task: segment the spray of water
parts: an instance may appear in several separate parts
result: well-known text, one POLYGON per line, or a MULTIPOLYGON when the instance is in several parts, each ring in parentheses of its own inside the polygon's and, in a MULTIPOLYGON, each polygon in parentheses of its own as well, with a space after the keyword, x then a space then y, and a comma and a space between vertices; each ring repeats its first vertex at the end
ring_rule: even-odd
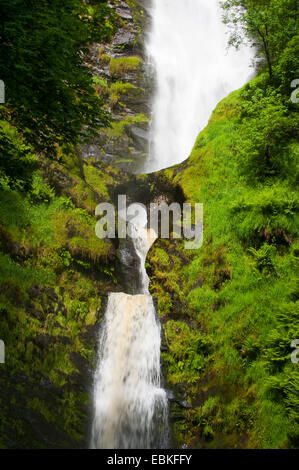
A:
POLYGON ((206 125, 211 114, 217 103, 232 91, 241 87, 249 78, 252 73, 250 67, 254 53, 248 47, 237 51, 227 48, 227 28, 222 22, 222 13, 218 0, 152 0, 152 7, 149 11, 152 17, 152 24, 147 43, 147 52, 156 76, 156 90, 152 110, 153 117, 151 135, 151 152, 144 168, 145 172, 153 172, 181 162, 189 156, 197 135, 206 125))
POLYGON ((92 438, 92 447, 114 449, 150 448, 162 446, 164 432, 163 428, 166 421, 167 403, 165 391, 160 386, 160 327, 155 317, 155 310, 151 296, 147 294, 132 296, 121 293, 112 293, 109 297, 104 327, 101 332, 100 343, 100 361, 96 375, 95 398, 95 415, 92 438))
POLYGON ((101 331, 99 341, 99 360, 95 378, 94 397, 94 417, 91 447, 97 448, 123 449, 165 447, 167 420, 167 403, 166 392, 160 387, 160 325, 157 320, 152 298, 148 292, 149 281, 144 265, 147 252, 156 238, 155 234, 141 225, 130 224, 129 231, 139 260, 140 288, 141 294, 132 296, 122 293, 110 293, 104 323, 101 331))
MULTIPOLYGON (((221 21, 221 12, 217 0, 152 0, 152 28, 148 38, 147 51, 156 73, 156 91, 153 104, 151 151, 143 172, 155 171, 180 162, 188 157, 198 132, 205 126, 215 105, 230 92, 244 84, 250 73, 251 51, 234 52, 226 50, 227 39, 224 26, 221 21)), ((94 415, 91 444, 92 448, 155 448, 165 446, 167 411, 166 393, 160 386, 160 326, 157 320, 152 299, 148 291, 149 280, 145 268, 146 255, 155 238, 155 234, 147 230, 144 223, 135 220, 128 229, 139 261, 139 295, 130 296, 124 293, 113 293, 109 296, 107 308, 99 339, 99 357, 94 386, 94 415)))

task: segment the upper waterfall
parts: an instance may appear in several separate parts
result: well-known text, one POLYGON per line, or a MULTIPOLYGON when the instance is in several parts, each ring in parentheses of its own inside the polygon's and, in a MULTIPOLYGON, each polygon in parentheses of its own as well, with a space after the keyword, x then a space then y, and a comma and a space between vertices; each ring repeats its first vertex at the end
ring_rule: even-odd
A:
POLYGON ((227 29, 222 20, 222 13, 218 0, 152 0, 152 6, 149 10, 152 18, 152 25, 147 41, 147 55, 156 75, 156 87, 152 111, 153 117, 151 135, 150 154, 144 171, 153 172, 180 163, 189 156, 197 135, 206 125, 211 114, 217 103, 232 91, 242 86, 249 78, 252 71, 250 67, 253 55, 249 48, 244 48, 238 51, 227 49, 227 29))

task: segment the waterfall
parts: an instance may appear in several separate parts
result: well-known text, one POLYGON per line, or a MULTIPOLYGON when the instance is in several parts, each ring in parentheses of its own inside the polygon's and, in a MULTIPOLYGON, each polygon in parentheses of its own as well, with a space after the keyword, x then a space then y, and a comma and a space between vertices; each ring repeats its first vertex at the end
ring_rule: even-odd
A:
POLYGON ((140 292, 144 293, 148 293, 149 279, 146 272, 145 265, 146 257, 149 247, 153 244, 157 237, 153 229, 146 229, 146 228, 136 224, 128 224, 128 234, 133 240, 135 251, 139 259, 139 266, 140 292))
POLYGON ((134 296, 123 293, 110 293, 104 323, 100 332, 99 345, 99 360, 95 377, 94 396, 94 418, 91 444, 92 448, 126 449, 155 448, 165 446, 167 423, 167 402, 166 393, 160 386, 160 340, 161 333, 152 298, 148 292, 149 281, 144 265, 147 252, 156 237, 153 232, 138 224, 129 224, 129 233, 132 239, 136 253, 140 261, 139 267, 140 279, 140 294, 134 296))
MULTIPOLYGON (((207 123, 209 117, 216 104, 231 91, 243 85, 250 76, 251 50, 227 51, 226 29, 221 20, 221 11, 217 0, 152 0, 149 10, 152 17, 152 25, 146 45, 148 57, 155 71, 156 83, 152 112, 150 152, 142 172, 152 172, 179 163, 188 157, 198 133, 207 123)), ((149 282, 145 267, 146 254, 157 235, 146 228, 146 213, 144 217, 128 222, 128 232, 133 241, 134 250, 138 259, 139 287, 135 296, 124 293, 111 293, 99 337, 99 355, 94 384, 94 416, 91 443, 92 448, 128 449, 137 448, 158 448, 166 445, 167 397, 160 383, 160 326, 148 288, 149 282)))
POLYGON ((252 73, 250 67, 253 56, 252 50, 245 46, 238 51, 227 49, 227 28, 222 22, 222 12, 218 0, 152 0, 149 12, 152 18, 152 25, 147 42, 147 53, 156 77, 156 88, 152 111, 151 151, 145 167, 146 172, 153 172, 181 162, 189 156, 198 133, 205 127, 211 114, 217 103, 232 91, 244 85, 252 73))

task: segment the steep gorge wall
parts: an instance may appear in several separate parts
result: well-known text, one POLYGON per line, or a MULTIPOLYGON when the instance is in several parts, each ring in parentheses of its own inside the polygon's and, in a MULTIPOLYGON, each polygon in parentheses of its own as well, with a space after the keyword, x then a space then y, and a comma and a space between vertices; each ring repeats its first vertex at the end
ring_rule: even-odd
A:
POLYGON ((103 155, 97 154, 98 143, 82 152, 62 148, 57 162, 41 157, 32 194, 25 196, 13 191, 2 194, 0 213, 0 281, 1 285, 0 304, 0 336, 5 342, 6 362, 0 366, 0 448, 64 448, 87 447, 89 438, 91 390, 98 330, 103 314, 108 292, 122 290, 116 243, 110 240, 99 240, 96 236, 94 211, 97 204, 102 201, 115 203, 115 187, 128 184, 131 177, 116 167, 109 166, 115 160, 143 154, 145 129, 148 121, 146 116, 148 95, 145 91, 143 68, 141 30, 142 10, 133 3, 118 2, 115 9, 118 16, 116 34, 111 44, 95 45, 88 60, 94 72, 95 85, 116 120, 112 128, 103 130, 103 155))
MULTIPOLYGON (((298 206, 291 168, 287 178, 281 176, 260 185, 240 176, 240 156, 236 151, 241 129, 249 129, 251 122, 241 111, 249 92, 257 89, 266 76, 259 76, 242 89, 231 94, 216 107, 207 126, 199 135, 189 159, 184 163, 159 173, 181 187, 187 202, 204 203, 204 244, 199 250, 185 250, 181 240, 157 240, 148 256, 148 269, 151 279, 151 293, 156 300, 164 334, 162 358, 170 401, 170 414, 174 432, 173 439, 174 446, 187 446, 191 448, 266 448, 294 447, 298 445, 297 411, 298 391, 297 387, 298 369, 291 361, 291 341, 298 333, 298 291, 296 287, 296 267, 298 263, 298 206)), ((291 138, 289 144, 292 149, 293 142, 291 138)))
POLYGON ((113 119, 112 126, 101 131, 99 138, 91 145, 83 146, 83 152, 84 158, 95 158, 120 167, 128 171, 136 171, 141 166, 148 152, 149 140, 150 103, 152 78, 147 66, 144 47, 144 36, 149 25, 149 18, 143 1, 129 0, 128 2, 122 1, 113 4, 117 15, 117 31, 111 43, 107 44, 94 44, 90 59, 90 66, 94 72, 96 90, 106 103, 106 107, 111 113, 113 119))

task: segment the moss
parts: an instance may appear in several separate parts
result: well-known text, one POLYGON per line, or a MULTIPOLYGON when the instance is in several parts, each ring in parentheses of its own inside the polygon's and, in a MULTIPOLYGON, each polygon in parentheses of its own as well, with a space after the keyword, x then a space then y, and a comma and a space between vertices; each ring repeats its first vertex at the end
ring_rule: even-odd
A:
POLYGON ((140 70, 143 62, 141 58, 136 56, 129 56, 131 57, 111 58, 109 65, 109 71, 111 75, 111 76, 120 77, 124 75, 129 72, 135 72, 140 70))
POLYGON ((123 95, 126 95, 141 89, 130 83, 120 82, 122 81, 117 81, 111 85, 109 91, 109 96, 112 106, 115 106, 120 100, 123 95))
POLYGON ((166 251, 161 248, 157 247, 156 249, 155 247, 152 253, 151 260, 158 268, 162 268, 169 267, 170 263, 170 259, 166 251))
POLYGON ((84 390, 85 376, 94 360, 96 336, 90 334, 90 329, 101 320, 102 296, 115 289, 114 266, 116 259, 111 245, 96 237, 94 231, 96 219, 87 213, 86 207, 94 211, 97 202, 80 201, 81 207, 76 207, 77 196, 87 188, 94 194, 93 186, 104 199, 109 200, 107 185, 112 184, 119 178, 119 170, 101 165, 97 169, 89 163, 82 168, 76 157, 73 162, 69 154, 61 153, 63 163, 49 162, 44 164, 42 173, 38 173, 33 193, 25 197, 16 191, 2 191, 0 209, 0 330, 6 346, 6 365, 0 369, 2 387, 5 393, 0 395, 1 405, 1 447, 10 447, 12 442, 23 448, 51 447, 49 439, 58 447, 76 447, 85 445, 87 409, 83 409, 89 398, 84 390), (72 361, 73 355, 87 361, 79 371, 72 361), (44 435, 35 432, 35 428, 28 419, 28 415, 35 422, 37 427, 44 429, 44 435), (56 193, 61 190, 60 181, 63 182, 63 195, 56 193), (43 173, 45 186, 40 178, 43 173), (24 397, 31 397, 25 404, 24 397))
MULTIPOLYGON (((295 281, 293 253, 297 244, 297 193, 292 182, 292 175, 270 179, 264 184, 255 185, 240 177, 238 156, 234 151, 239 132, 240 125, 246 125, 248 117, 243 115, 244 89, 231 94, 216 107, 207 126, 199 135, 189 159, 186 163, 162 172, 171 181, 180 184, 188 201, 204 203, 204 243, 201 249, 185 253, 181 244, 174 240, 158 240, 148 256, 152 294, 158 300, 168 351, 163 352, 163 360, 168 369, 168 381, 174 389, 184 383, 188 401, 195 407, 174 416, 176 443, 199 447, 247 447, 276 448, 297 446, 298 429, 295 424, 299 414, 295 411, 298 399, 296 387, 289 385, 295 382, 296 373, 290 362, 290 337, 297 337, 293 326, 298 324, 291 313, 296 307, 297 292, 295 281), (193 345, 192 354, 187 353, 189 345, 193 345)), ((251 87, 260 86, 259 79, 254 79, 251 87)))
POLYGON ((53 221, 55 233, 55 237, 59 246, 63 246, 68 249, 72 257, 76 258, 89 260, 95 263, 101 259, 107 260, 112 246, 96 236, 94 229, 95 225, 95 220, 86 213, 80 209, 75 209, 72 211, 61 211, 54 216, 53 217, 53 221))
MULTIPOLYGON (((194 384, 199 380, 201 373, 204 369, 205 365, 205 357, 204 353, 208 350, 209 339, 204 336, 201 337, 196 330, 192 329, 184 322, 171 320, 165 323, 164 329, 166 341, 168 348, 168 352, 163 353, 163 359, 166 363, 168 367, 168 382, 171 384, 181 383, 194 384)), ((196 390, 192 385, 189 389, 196 390)))
POLYGON ((101 198, 109 198, 108 189, 107 185, 112 184, 113 180, 108 174, 98 168, 97 168, 90 164, 86 164, 88 165, 84 165, 84 174, 86 183, 98 194, 99 194, 101 198))
POLYGON ((149 119, 148 117, 141 113, 142 114, 140 114, 136 116, 129 116, 122 120, 113 123, 111 128, 105 130, 105 132, 109 138, 118 138, 123 137, 130 127, 130 126, 138 124, 141 125, 148 123, 149 119))
POLYGON ((101 61, 104 65, 108 65, 110 62, 111 58, 108 54, 102 53, 104 54, 99 55, 99 57, 101 61))

